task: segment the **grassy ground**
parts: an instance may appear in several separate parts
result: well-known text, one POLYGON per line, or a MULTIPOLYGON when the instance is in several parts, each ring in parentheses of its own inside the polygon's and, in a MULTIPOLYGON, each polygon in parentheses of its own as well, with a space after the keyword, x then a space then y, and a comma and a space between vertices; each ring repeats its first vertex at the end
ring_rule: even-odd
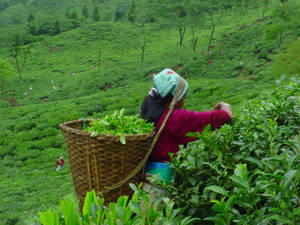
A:
MULTIPOLYGON (((123 108, 130 114, 136 114, 143 99, 152 85, 151 74, 167 67, 173 68, 185 77, 190 85, 186 102, 186 108, 196 110, 210 110, 217 101, 225 101, 232 104, 236 115, 241 105, 260 94, 263 89, 272 89, 277 78, 272 73, 273 57, 295 40, 299 33, 296 29, 285 35, 284 43, 281 49, 277 48, 276 40, 266 40, 266 31, 273 18, 268 16, 260 22, 256 22, 256 11, 251 11, 239 24, 248 24, 244 29, 237 29, 236 22, 238 18, 228 14, 224 18, 223 23, 216 28, 216 34, 213 43, 215 47, 210 55, 200 53, 206 51, 209 35, 209 29, 199 27, 196 32, 199 37, 197 51, 193 53, 191 43, 192 35, 190 27, 187 27, 187 33, 182 47, 178 43, 178 30, 160 25, 141 27, 120 23, 101 22, 90 25, 85 25, 77 29, 52 37, 46 37, 41 41, 34 43, 31 55, 22 73, 23 79, 22 84, 16 76, 7 81, 6 88, 14 93, 13 98, 23 106, 10 107, 8 102, 1 100, 0 105, 1 125, 0 143, 0 224, 25 224, 34 221, 36 213, 55 206, 63 195, 74 191, 68 162, 63 172, 55 172, 55 156, 62 155, 67 158, 66 148, 58 125, 63 122, 84 117, 100 117, 115 110, 123 108), (147 44, 144 63, 139 62, 141 53, 138 44, 145 37, 141 30, 148 30, 151 42, 147 44), (213 61, 206 74, 202 74, 206 67, 208 59, 213 61), (101 66, 98 70, 98 50, 101 49, 101 66)), ((0 49, 0 57, 7 58, 13 66, 13 59, 8 57, 9 49, 0 49)))

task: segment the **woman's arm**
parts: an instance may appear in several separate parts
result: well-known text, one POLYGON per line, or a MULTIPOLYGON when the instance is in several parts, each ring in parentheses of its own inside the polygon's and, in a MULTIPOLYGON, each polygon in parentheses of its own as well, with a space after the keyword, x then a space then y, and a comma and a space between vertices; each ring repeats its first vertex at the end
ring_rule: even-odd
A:
POLYGON ((232 108, 228 103, 220 102, 218 103, 214 106, 215 111, 216 110, 222 110, 226 111, 231 119, 232 119, 233 115, 232 110, 232 108))
POLYGON ((201 133, 204 128, 209 124, 211 125, 213 130, 218 128, 230 121, 232 118, 232 112, 229 106, 223 104, 219 104, 217 108, 221 108, 215 110, 204 112, 199 112, 191 111, 183 109, 177 110, 172 113, 173 115, 168 123, 170 122, 169 128, 170 132, 180 140, 185 143, 193 140, 193 139, 185 137, 186 134, 190 132, 197 132, 201 133))

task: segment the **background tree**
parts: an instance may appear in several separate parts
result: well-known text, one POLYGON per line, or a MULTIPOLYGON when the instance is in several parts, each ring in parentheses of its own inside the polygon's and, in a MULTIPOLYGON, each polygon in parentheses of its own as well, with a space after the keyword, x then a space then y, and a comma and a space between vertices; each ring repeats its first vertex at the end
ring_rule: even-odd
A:
POLYGON ((282 5, 282 12, 283 14, 285 10, 285 6, 288 0, 280 0, 280 1, 282 5))
POLYGON ((30 13, 29 18, 28 16, 27 22, 29 23, 33 21, 34 21, 35 18, 33 14, 34 13, 30 13))
POLYGON ((84 5, 82 10, 82 14, 85 19, 87 19, 89 17, 89 13, 88 10, 87 5, 84 5))
POLYGON ((263 0, 263 7, 262 14, 262 18, 264 18, 265 14, 265 12, 269 4, 270 0, 263 0))
POLYGON ((21 45, 22 47, 23 43, 21 43, 20 35, 18 34, 17 33, 14 37, 14 38, 11 50, 11 55, 15 60, 16 66, 20 81, 22 80, 21 71, 20 60, 19 60, 21 52, 21 45))
POLYGON ((76 11, 74 10, 73 10, 70 15, 70 19, 78 20, 76 19, 78 19, 78 15, 76 11))
POLYGON ((286 51, 279 54, 275 56, 274 62, 271 67, 272 72, 277 75, 279 76, 286 75, 288 76, 300 74, 300 53, 299 55, 300 49, 300 38, 298 38, 295 42, 288 47, 286 51))
POLYGON ((204 13, 203 14, 204 10, 199 2, 192 2, 188 7, 187 11, 190 12, 187 16, 186 20, 188 25, 190 26, 192 34, 192 41, 191 39, 193 51, 196 51, 197 46, 199 38, 196 33, 196 32, 199 28, 204 26, 204 22, 202 21, 205 21, 203 17, 204 13))
POLYGON ((136 5, 135 0, 132 0, 128 15, 128 20, 132 23, 134 24, 136 19, 136 14, 135 16, 136 10, 136 5))
POLYGON ((56 35, 60 33, 61 33, 59 21, 56 21, 54 25, 53 32, 52 30, 52 35, 56 35))
POLYGON ((67 9, 66 13, 65 14, 65 15, 67 19, 71 19, 71 13, 70 9, 67 9))
POLYGON ((299 13, 299 9, 295 8, 292 7, 287 4, 286 5, 284 4, 288 1, 286 0, 283 1, 279 0, 283 3, 282 4, 281 8, 277 8, 274 10, 272 15, 274 19, 275 19, 273 24, 271 25, 267 31, 267 39, 278 39, 277 42, 278 47, 280 48, 284 38, 285 34, 290 28, 295 26, 299 26, 300 24, 299 20, 297 16, 299 13))
POLYGON ((200 37, 196 36, 195 31, 195 27, 193 26, 191 26, 192 34, 192 44, 193 50, 195 53, 198 41, 198 38, 200 37))
POLYGON ((25 46, 23 45, 24 43, 21 39, 20 35, 18 34, 17 33, 14 37, 14 41, 11 48, 11 56, 14 58, 16 65, 17 70, 19 77, 20 82, 22 80, 22 76, 21 73, 23 68, 24 68, 29 55, 30 55, 32 46, 30 45, 25 46))
POLYGON ((242 0, 240 3, 238 8, 240 9, 238 9, 240 12, 240 16, 235 18, 237 18, 237 29, 239 28, 241 20, 242 21, 244 17, 244 16, 248 14, 248 11, 250 7, 252 0, 242 0))
POLYGON ((144 61, 145 53, 147 45, 147 44, 151 42, 150 32, 151 31, 146 28, 142 28, 140 33, 143 34, 142 39, 137 39, 136 42, 141 51, 141 60, 139 61, 143 62, 144 61))
POLYGON ((95 22, 98 22, 100 19, 99 10, 98 6, 95 6, 92 17, 95 22))
POLYGON ((204 2, 203 3, 204 11, 208 16, 210 19, 209 25, 208 25, 210 29, 210 32, 208 44, 207 51, 210 51, 214 37, 216 29, 216 28, 220 23, 226 11, 227 10, 233 7, 230 6, 232 5, 228 5, 228 3, 222 1, 214 0, 209 0, 204 2))
POLYGON ((223 15, 223 13, 218 14, 220 15, 215 15, 211 12, 209 13, 210 19, 210 37, 209 39, 207 51, 210 51, 211 47, 212 41, 214 37, 216 27, 220 21, 223 15))
POLYGON ((185 9, 183 5, 178 5, 174 7, 175 18, 178 22, 177 23, 177 29, 179 33, 179 45, 182 46, 186 31, 186 23, 185 18, 187 15, 187 11, 186 13, 185 9))
POLYGON ((99 46, 98 57, 98 73, 100 71, 101 65, 101 54, 102 56, 101 52, 101 48, 99 46))
POLYGON ((11 66, 11 65, 4 61, 5 60, 0 59, 0 96, 2 97, 8 92, 5 89, 5 83, 8 78, 12 75, 13 75, 13 70, 11 66))

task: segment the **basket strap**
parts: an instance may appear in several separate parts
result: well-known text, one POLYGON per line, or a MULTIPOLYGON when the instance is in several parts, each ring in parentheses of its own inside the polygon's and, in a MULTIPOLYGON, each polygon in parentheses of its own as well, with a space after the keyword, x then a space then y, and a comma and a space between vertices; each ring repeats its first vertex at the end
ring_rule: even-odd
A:
POLYGON ((104 187, 104 191, 97 193, 101 196, 103 196, 109 192, 115 189, 119 188, 125 184, 139 172, 145 165, 157 141, 159 137, 161 132, 165 126, 167 121, 169 117, 173 111, 176 103, 177 103, 177 100, 183 91, 184 91, 186 83, 185 83, 184 79, 180 77, 179 84, 174 97, 169 107, 169 110, 164 120, 157 133, 154 137, 152 141, 151 145, 144 158, 143 159, 133 171, 124 179, 118 183, 109 187, 104 187))
POLYGON ((82 118, 83 123, 82 127, 83 129, 87 127, 86 120, 85 118, 82 118))

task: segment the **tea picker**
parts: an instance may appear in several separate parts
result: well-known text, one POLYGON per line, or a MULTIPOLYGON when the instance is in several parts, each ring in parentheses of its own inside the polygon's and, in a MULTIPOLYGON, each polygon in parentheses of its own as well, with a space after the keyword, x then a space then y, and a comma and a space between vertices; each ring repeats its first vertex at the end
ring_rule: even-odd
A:
MULTIPOLYGON (((231 107, 229 104, 222 102, 216 104, 214 110, 203 112, 198 112, 182 109, 188 88, 188 84, 181 76, 171 69, 165 69, 153 77, 154 86, 145 99, 141 107, 140 114, 146 121, 154 123, 157 132, 155 137, 157 138, 155 145, 147 163, 146 170, 146 174, 158 176, 166 182, 169 182, 172 178, 172 172, 169 166, 169 162, 171 161, 170 154, 176 154, 179 150, 179 145, 186 145, 188 142, 196 140, 194 138, 186 137, 186 134, 190 132, 196 132, 201 133, 204 128, 210 124, 213 129, 219 128, 224 124, 230 121, 232 117, 232 112, 231 107)), ((208 65, 212 63, 212 61, 208 61, 208 65)), ((143 186, 149 186, 149 184, 143 186)))
POLYGON ((56 157, 56 159, 58 159, 56 162, 56 171, 59 171, 63 169, 64 167, 65 161, 63 157, 61 155, 60 157, 56 157))
POLYGON ((117 200, 120 195, 131 195, 133 192, 128 184, 133 183, 138 184, 144 180, 146 162, 147 164, 146 173, 155 175, 165 173, 167 179, 172 179, 171 171, 169 171, 169 164, 170 158, 169 153, 176 153, 179 146, 195 139, 184 137, 189 132, 201 132, 206 125, 211 124, 213 128, 217 128, 230 120, 232 115, 231 110, 227 112, 223 107, 224 103, 220 103, 220 109, 207 112, 197 112, 181 109, 184 103, 185 96, 188 88, 188 83, 179 75, 170 69, 165 69, 153 78, 154 82, 154 87, 145 99, 140 112, 141 117, 147 121, 155 123, 155 133, 153 130, 146 133, 123 135, 126 140, 126 144, 122 144, 120 135, 105 134, 100 132, 95 136, 91 136, 91 132, 82 131, 82 128, 90 125, 96 119, 81 119, 65 122, 59 125, 63 133, 68 152, 75 191, 82 209, 83 204, 86 193, 94 189, 98 196, 104 197, 106 203, 117 200))

